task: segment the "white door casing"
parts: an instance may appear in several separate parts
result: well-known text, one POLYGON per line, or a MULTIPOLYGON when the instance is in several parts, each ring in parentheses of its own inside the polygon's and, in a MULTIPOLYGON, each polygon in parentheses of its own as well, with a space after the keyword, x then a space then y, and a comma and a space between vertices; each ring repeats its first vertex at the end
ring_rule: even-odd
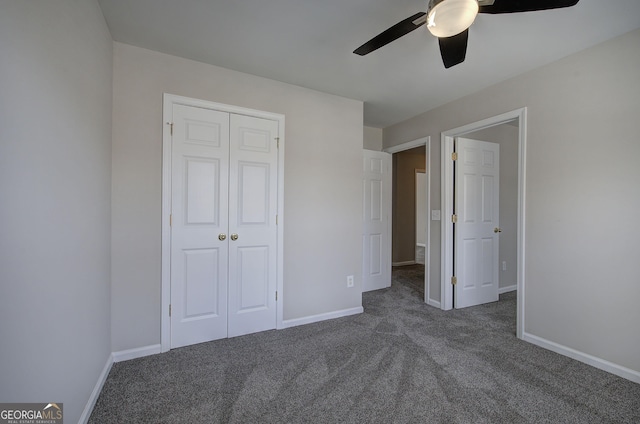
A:
POLYGON ((161 352, 174 347, 275 328, 282 328, 283 268, 283 204, 284 116, 260 111, 165 94, 163 115, 166 125, 163 133, 162 274, 161 352))
POLYGON ((455 288, 455 308, 462 308, 490 302, 498 301, 499 274, 498 269, 499 255, 499 144, 463 138, 459 137, 456 141, 457 160, 455 166, 455 211, 456 215, 454 252, 455 262, 455 274, 457 281, 455 288))
POLYGON ((172 186, 171 267, 171 348, 227 337, 227 277, 228 243, 218 239, 218 234, 228 234, 228 193, 229 117, 227 113, 181 105, 173 105, 172 186))
POLYGON ((390 287, 391 283, 391 215, 392 205, 391 201, 392 181, 392 155, 387 153, 368 150, 364 149, 363 155, 363 291, 370 291, 390 287))
POLYGON ((277 170, 278 160, 277 149, 278 125, 276 121, 240 115, 231 115, 230 124, 230 178, 229 189, 230 193, 229 214, 229 337, 276 328, 276 268, 275 264, 277 233, 276 221, 277 201, 277 170))

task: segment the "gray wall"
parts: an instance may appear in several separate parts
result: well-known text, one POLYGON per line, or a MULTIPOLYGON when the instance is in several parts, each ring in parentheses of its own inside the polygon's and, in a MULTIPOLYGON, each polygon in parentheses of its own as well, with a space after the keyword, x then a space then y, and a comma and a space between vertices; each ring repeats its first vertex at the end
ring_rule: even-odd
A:
POLYGON ((284 114, 286 118, 284 237, 284 319, 289 320, 361 306, 362 230, 362 185, 363 103, 123 44, 114 43, 113 166, 112 228, 112 349, 118 351, 160 343, 161 188, 162 92, 284 114), (355 288, 346 288, 346 275, 355 275, 355 288))
POLYGON ((369 127, 365 126, 363 132, 363 148, 369 150, 380 151, 382 150, 383 130, 378 128, 369 127))
POLYGON ((393 154, 393 200, 392 241, 392 263, 399 263, 415 260, 416 243, 415 238, 416 233, 415 194, 415 169, 425 169, 426 148, 420 147, 393 154))
POLYGON ((0 402, 64 402, 65 422, 77 422, 110 355, 110 218, 112 41, 98 4, 92 0, 59 0, 55 1, 3 1, 0 5, 0 283, 0 402))
POLYGON ((518 127, 510 124, 503 124, 465 135, 464 137, 496 143, 500 145, 500 177, 499 222, 501 230, 499 241, 499 288, 515 286, 517 282, 517 218, 518 174, 518 127), (506 261, 507 269, 503 272, 502 265, 506 261))
MULTIPOLYGON (((530 334, 640 372, 640 333, 636 330, 640 317, 640 284, 636 240, 640 232, 640 222, 636 217, 640 202, 640 167, 637 163, 640 152, 640 29, 526 73, 385 129, 383 142, 386 147, 427 136, 439 141, 441 132, 526 106, 528 110, 528 124, 526 210, 526 244, 525 331, 530 334)), ((431 275, 432 291, 440 292, 440 222, 432 222, 432 240, 431 275)), ((440 209, 440 142, 432 144, 432 208, 440 209)))

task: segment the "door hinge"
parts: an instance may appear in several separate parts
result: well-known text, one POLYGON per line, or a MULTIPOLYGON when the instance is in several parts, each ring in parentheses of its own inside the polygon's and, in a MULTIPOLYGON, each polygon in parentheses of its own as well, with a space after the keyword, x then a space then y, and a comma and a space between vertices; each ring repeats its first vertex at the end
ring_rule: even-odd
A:
POLYGON ((457 152, 453 152, 451 155, 452 160, 455 161, 458 159, 458 154, 457 152))
POLYGON ((451 279, 451 284, 455 286, 457 283, 457 278, 456 276, 452 276, 451 279))
POLYGON ((171 317, 172 310, 171 303, 169 306, 169 316, 171 317))
POLYGON ((173 135, 173 127, 174 123, 172 122, 167 122, 166 124, 170 125, 170 135, 173 135))
POLYGON ((277 143, 277 147, 279 150, 279 145, 280 139, 281 138, 277 137, 275 139, 277 143))
POLYGON ((275 295, 275 299, 277 302, 278 298, 278 293, 276 290, 275 295))
POLYGON ((458 218, 456 214, 455 214, 451 216, 452 223, 457 223, 457 220, 458 218))

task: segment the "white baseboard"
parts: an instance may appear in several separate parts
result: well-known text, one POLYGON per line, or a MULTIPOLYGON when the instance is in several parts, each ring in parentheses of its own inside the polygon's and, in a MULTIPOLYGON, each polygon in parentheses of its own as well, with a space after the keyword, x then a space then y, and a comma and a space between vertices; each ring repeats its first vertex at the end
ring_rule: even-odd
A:
POLYGON ((78 424, 86 424, 88 421, 113 364, 117 362, 133 359, 160 353, 160 344, 116 352, 110 354, 94 388, 78 422, 78 424))
POLYGON ((117 363, 118 362, 134 359, 152 355, 161 353, 161 344, 147 346, 115 352, 113 354, 113 361, 117 363))
POLYGON ((576 350, 525 332, 523 335, 523 340, 552 351, 579 361, 636 383, 640 383, 640 372, 622 366, 605 360, 576 350))
POLYGON ((427 304, 433 307, 435 307, 439 309, 441 308, 441 303, 442 302, 431 299, 427 299, 427 304))
POLYGON ((110 354, 107 359, 107 361, 103 369, 84 409, 77 424, 86 424, 88 421, 102 389, 114 362, 113 359, 113 354, 110 354))
POLYGON ((515 284, 513 285, 500 288, 499 287, 498 293, 501 294, 509 292, 516 291, 517 289, 517 285, 515 284))
POLYGON ((364 311, 363 306, 353 308, 336 311, 320 314, 299 318, 288 320, 283 320, 281 329, 288 328, 327 320, 363 313, 364 311))
POLYGON ((416 264, 415 260, 411 261, 395 262, 392 262, 392 266, 403 266, 412 265, 416 264))

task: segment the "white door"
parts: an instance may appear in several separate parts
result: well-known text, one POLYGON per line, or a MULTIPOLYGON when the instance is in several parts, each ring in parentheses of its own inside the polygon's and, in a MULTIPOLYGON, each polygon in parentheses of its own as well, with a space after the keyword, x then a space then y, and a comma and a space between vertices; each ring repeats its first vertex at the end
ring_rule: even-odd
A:
POLYGON ((241 115, 231 115, 230 126, 230 174, 229 235, 229 337, 276 328, 276 253, 277 231, 276 221, 277 201, 277 177, 278 155, 277 151, 278 123, 274 121, 241 115))
POLYGON ((368 150, 363 150, 363 221, 364 225, 363 234, 363 291, 377 290, 391 286, 391 213, 392 205, 391 201, 392 179, 392 155, 387 153, 368 150))
POLYGON ((455 147, 458 157, 455 163, 455 211, 458 219, 455 225, 454 260, 455 275, 457 280, 455 288, 455 308, 461 308, 491 302, 498 301, 499 204, 499 144, 462 138, 457 138, 455 147))
POLYGON ((278 122, 191 106, 173 105, 172 169, 171 178, 171 348, 276 328, 276 307, 277 195, 278 155, 277 150, 278 122))
POLYGON ((228 234, 228 195, 229 115, 222 112, 180 105, 173 105, 172 177, 171 278, 171 348, 227 337, 227 283, 228 241, 219 239, 219 234, 228 234))

